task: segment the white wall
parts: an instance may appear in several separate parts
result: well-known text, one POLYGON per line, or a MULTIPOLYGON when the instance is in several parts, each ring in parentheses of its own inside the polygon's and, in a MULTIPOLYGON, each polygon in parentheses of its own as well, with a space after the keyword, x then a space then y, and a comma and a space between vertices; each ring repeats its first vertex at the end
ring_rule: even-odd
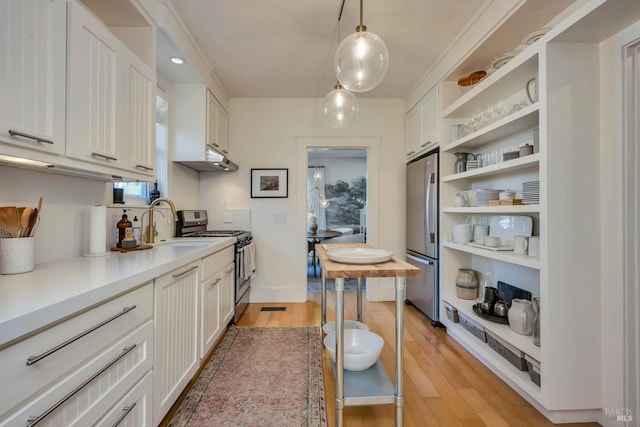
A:
MULTIPOLYGON (((251 208, 251 229, 257 244, 257 274, 252 283, 252 302, 289 302, 306 300, 306 198, 296 194, 305 194, 306 180, 298 176, 306 177, 306 163, 303 174, 299 174, 296 137, 350 138, 371 137, 380 140, 379 157, 385 161, 374 166, 379 172, 379 185, 374 189, 380 196, 379 222, 383 225, 375 244, 393 250, 397 255, 404 252, 405 157, 404 150, 404 102, 400 100, 382 100, 360 99, 360 109, 356 121, 345 129, 332 129, 321 115, 322 99, 247 99, 231 98, 229 106, 229 157, 241 166, 236 173, 200 173, 200 191, 202 208, 207 209, 214 222, 226 208, 251 208), (289 168, 289 197, 285 199, 251 199, 250 194, 250 168, 289 168), (275 215, 285 215, 286 223, 273 223, 275 215)), ((379 295, 387 299, 393 299, 393 292, 383 292, 379 295)), ((393 286, 384 283, 385 289, 393 286)))
MULTIPOLYGON (((624 247, 625 235, 633 239, 624 228, 623 198, 625 153, 624 144, 624 117, 622 97, 622 46, 640 38, 640 22, 602 43, 600 47, 601 63, 601 111, 601 175, 601 211, 602 223, 601 228, 602 256, 601 282, 602 312, 602 395, 602 407, 606 409, 632 408, 634 421, 639 416, 640 408, 633 406, 634 402, 625 402, 625 382, 638 384, 639 378, 630 378, 626 375, 625 362, 625 342, 631 346, 638 342, 627 338, 624 333, 629 330, 625 325, 625 318, 626 292, 625 287, 633 284, 625 284, 624 269, 624 247)), ((603 426, 621 425, 613 416, 603 416, 603 426)))
POLYGON ((96 180, 5 166, 0 166, 0 206, 20 206, 37 207, 39 197, 43 197, 42 213, 35 237, 35 264, 79 256, 89 251, 89 219, 90 207, 97 202, 103 204, 108 202, 105 182, 96 180))

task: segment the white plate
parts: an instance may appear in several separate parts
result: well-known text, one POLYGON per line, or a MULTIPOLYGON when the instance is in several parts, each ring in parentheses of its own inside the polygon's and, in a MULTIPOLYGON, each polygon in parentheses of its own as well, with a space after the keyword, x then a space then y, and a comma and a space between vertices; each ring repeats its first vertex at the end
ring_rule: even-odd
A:
POLYGON ((530 45, 534 43, 551 29, 552 28, 544 28, 537 30, 528 34, 521 39, 521 44, 526 45, 530 45))
POLYGON ((521 52, 519 51, 509 51, 511 52, 506 52, 499 55, 492 59, 490 63, 490 68, 493 68, 498 69, 507 63, 519 53, 521 52))
POLYGON ((500 215, 498 216, 492 216, 490 220, 489 235, 492 236, 496 236, 500 238, 500 246, 513 247, 513 241, 515 236, 524 236, 528 237, 532 235, 532 221, 531 217, 514 215, 500 215))
POLYGON ((385 262, 391 259, 393 252, 389 250, 369 248, 345 248, 343 249, 335 249, 327 251, 327 255, 330 260, 341 263, 354 264, 372 264, 385 262))
POLYGON ((471 243, 466 243, 470 246, 496 251, 512 251, 514 247, 510 246, 506 246, 492 247, 469 242, 471 243))

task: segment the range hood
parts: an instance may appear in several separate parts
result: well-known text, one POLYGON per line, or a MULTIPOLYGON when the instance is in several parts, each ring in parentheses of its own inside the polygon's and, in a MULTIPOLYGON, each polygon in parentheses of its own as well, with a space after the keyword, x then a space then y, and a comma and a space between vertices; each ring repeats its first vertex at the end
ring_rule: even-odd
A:
POLYGON ((173 161, 200 172, 226 172, 235 171, 238 169, 238 165, 233 162, 224 155, 208 147, 205 154, 206 160, 198 160, 188 161, 190 160, 173 161))

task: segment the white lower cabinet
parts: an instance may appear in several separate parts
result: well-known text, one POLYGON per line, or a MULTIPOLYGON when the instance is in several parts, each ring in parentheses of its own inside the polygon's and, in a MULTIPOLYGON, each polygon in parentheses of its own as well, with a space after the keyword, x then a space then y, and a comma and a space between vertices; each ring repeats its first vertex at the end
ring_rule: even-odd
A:
POLYGON ((154 385, 153 424, 157 425, 161 421, 198 369, 200 360, 198 356, 198 321, 199 317, 198 301, 199 273, 201 261, 197 261, 186 265, 155 279, 155 320, 154 385))
POLYGON ((146 323, 127 336, 117 341, 87 363, 79 366, 69 375, 60 379, 37 395, 27 401, 26 405, 11 413, 0 422, 2 426, 84 426, 93 425, 142 377, 152 369, 153 324, 150 318, 146 323))
POLYGON ((234 296, 235 287, 234 278, 235 267, 233 263, 230 263, 224 270, 222 274, 222 278, 220 290, 220 319, 223 327, 229 323, 233 317, 234 313, 234 296))
POLYGON ((152 426, 152 406, 153 384, 153 373, 149 372, 119 401, 111 409, 96 425, 98 427, 145 427, 152 426))
MULTIPOLYGON (((151 368, 151 360, 146 360, 152 349, 153 335, 142 335, 140 339, 121 339, 137 329, 130 337, 145 329, 141 327, 151 321, 153 312, 153 289, 150 283, 130 292, 18 342, 0 351, 0 384, 12 384, 0 389, 0 425, 25 425, 27 416, 38 416, 98 369, 101 361, 106 363, 110 357, 116 357, 124 348, 136 343, 138 348, 124 359, 144 363, 145 367, 138 377, 151 368), (142 342, 145 355, 139 354, 142 342)), ((107 380, 103 374, 95 379, 93 383, 105 384, 116 379, 110 374, 107 380)), ((57 409, 51 416, 56 417, 57 409)), ((83 395, 79 389, 78 396, 83 395)), ((87 389, 93 388, 90 383, 87 389)))
POLYGON ((233 312, 233 282, 235 269, 234 264, 234 247, 229 247, 224 250, 209 256, 203 259, 203 276, 200 288, 201 302, 201 333, 199 354, 201 359, 205 358, 223 332, 226 325, 231 319, 233 312))

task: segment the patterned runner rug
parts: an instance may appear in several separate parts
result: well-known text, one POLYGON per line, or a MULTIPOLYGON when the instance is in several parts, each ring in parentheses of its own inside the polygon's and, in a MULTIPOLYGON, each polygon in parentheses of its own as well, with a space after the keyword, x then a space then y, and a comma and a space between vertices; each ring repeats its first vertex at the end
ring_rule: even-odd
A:
POLYGON ((245 327, 231 326, 226 335, 187 395, 169 424, 174 427, 217 426, 269 426, 326 427, 327 423, 322 363, 321 330, 317 327, 277 328, 245 327))

